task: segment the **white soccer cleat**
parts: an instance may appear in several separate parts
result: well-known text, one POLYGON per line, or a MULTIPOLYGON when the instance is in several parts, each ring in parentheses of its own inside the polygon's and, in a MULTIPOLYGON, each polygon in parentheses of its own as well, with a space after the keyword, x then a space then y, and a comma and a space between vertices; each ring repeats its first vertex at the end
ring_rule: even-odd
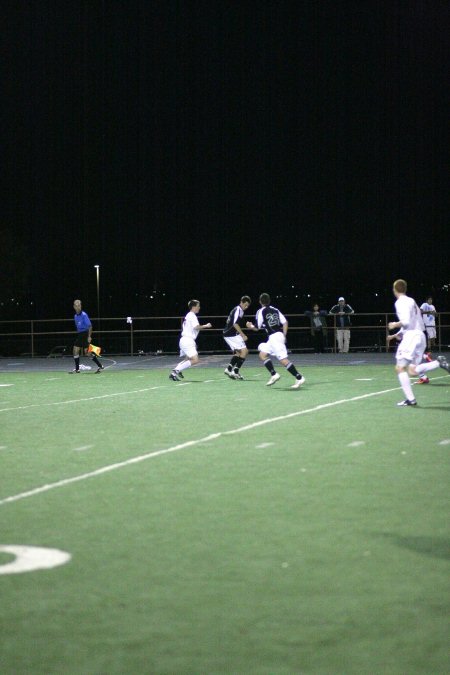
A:
POLYGON ((303 375, 301 378, 296 380, 296 382, 289 388, 296 389, 300 388, 300 386, 304 384, 305 380, 305 378, 303 375))
POLYGON ((266 386, 270 386, 274 384, 280 379, 280 375, 279 373, 275 373, 269 380, 266 384, 266 386))

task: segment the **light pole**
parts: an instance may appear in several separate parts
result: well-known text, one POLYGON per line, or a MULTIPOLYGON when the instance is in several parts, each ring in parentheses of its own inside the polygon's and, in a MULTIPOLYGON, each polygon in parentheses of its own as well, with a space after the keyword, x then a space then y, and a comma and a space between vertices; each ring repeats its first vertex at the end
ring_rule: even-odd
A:
POLYGON ((100 292, 99 294, 100 286, 100 267, 98 264, 93 266, 96 270, 96 275, 97 295, 97 317, 99 324, 100 322, 100 292))

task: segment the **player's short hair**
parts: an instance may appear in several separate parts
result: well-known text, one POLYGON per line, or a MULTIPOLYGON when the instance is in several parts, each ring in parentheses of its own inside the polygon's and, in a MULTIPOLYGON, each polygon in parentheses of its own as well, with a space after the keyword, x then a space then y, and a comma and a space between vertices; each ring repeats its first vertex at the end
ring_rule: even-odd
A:
POLYGON ((398 279, 394 282, 393 286, 394 290, 398 292, 399 293, 406 293, 407 287, 407 282, 402 279, 398 279))
POLYGON ((269 294, 267 293, 262 293, 259 298, 260 303, 263 305, 270 305, 271 299, 269 294))
POLYGON ((245 295, 241 297, 241 301, 242 303, 246 303, 251 304, 251 298, 247 295, 245 295))
POLYGON ((200 305, 200 301, 196 299, 193 299, 188 302, 188 307, 191 311, 192 308, 197 306, 200 305))

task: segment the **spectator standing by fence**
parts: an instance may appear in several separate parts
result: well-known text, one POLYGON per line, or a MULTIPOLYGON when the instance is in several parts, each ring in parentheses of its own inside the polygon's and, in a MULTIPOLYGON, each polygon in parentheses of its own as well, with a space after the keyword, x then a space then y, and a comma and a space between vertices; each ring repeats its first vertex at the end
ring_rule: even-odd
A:
POLYGON ((430 295, 426 301, 420 307, 427 337, 428 349, 430 351, 435 347, 436 337, 436 309, 433 303, 433 299, 430 295))
POLYGON ((326 318, 327 314, 326 310, 320 310, 319 305, 315 304, 311 310, 305 310, 305 315, 309 317, 311 326, 311 334, 314 351, 316 353, 324 353, 327 334, 327 323, 326 318))
POLYGON ((342 296, 338 298, 338 303, 331 308, 330 313, 331 314, 336 316, 336 339, 339 353, 349 353, 350 335, 350 328, 351 324, 350 315, 354 314, 354 310, 350 305, 346 303, 345 298, 342 296))

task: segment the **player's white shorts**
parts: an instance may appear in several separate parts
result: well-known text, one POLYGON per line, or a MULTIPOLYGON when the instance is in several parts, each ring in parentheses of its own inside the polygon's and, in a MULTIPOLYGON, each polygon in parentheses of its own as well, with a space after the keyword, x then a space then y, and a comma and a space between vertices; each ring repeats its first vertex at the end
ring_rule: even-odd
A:
POLYGON ((190 358, 198 354, 197 350, 197 346, 195 340, 189 337, 181 337, 179 342, 180 354, 181 357, 186 356, 190 358))
POLYGON ((429 339, 435 339, 436 337, 436 330, 435 326, 426 326, 426 332, 429 339))
POLYGON ((232 351, 241 350, 245 348, 246 347, 245 343, 243 339, 240 335, 235 335, 237 336, 225 337, 224 335, 224 339, 232 351))
POLYGON ((285 335, 281 332, 277 332, 269 335, 267 342, 258 344, 258 351, 274 356, 279 360, 287 358, 287 351, 285 341, 285 335))
POLYGON ((419 330, 412 330, 405 333, 403 338, 397 349, 396 356, 397 362, 406 361, 418 365, 422 362, 423 354, 426 348, 426 341, 424 333, 419 330))

